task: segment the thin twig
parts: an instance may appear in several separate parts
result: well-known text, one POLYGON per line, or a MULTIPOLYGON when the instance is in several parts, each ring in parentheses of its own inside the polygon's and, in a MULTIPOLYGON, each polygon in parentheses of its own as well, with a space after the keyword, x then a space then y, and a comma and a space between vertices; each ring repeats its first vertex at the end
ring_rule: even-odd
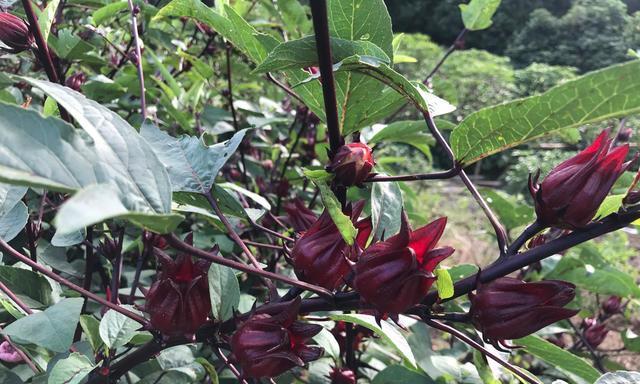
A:
POLYGON ((586 347, 593 359, 597 369, 602 373, 606 373, 606 370, 604 366, 601 358, 585 337, 583 333, 570 321, 568 319, 567 323, 568 322, 575 333, 586 347))
POLYGON ((39 374, 41 371, 34 363, 29 356, 16 345, 13 342, 9 336, 5 335, 2 327, 0 325, 0 333, 2 333, 5 340, 16 352, 20 357, 29 367, 35 374, 39 374))
POLYGON ((143 120, 147 118, 146 97, 145 92, 146 92, 144 79, 144 75, 142 61, 142 57, 139 34, 138 32, 137 13, 139 12, 139 8, 134 5, 132 0, 128 0, 128 4, 131 15, 131 24, 132 38, 134 42, 136 58, 136 65, 138 74, 141 97, 140 95, 141 113, 143 120))
POLYGON ((287 93, 290 96, 295 99, 302 104, 305 104, 304 100, 298 95, 288 86, 284 83, 274 77, 271 73, 267 73, 266 76, 267 79, 287 93))
POLYGON ((21 299, 19 299, 15 293, 1 281, 0 282, 0 290, 6 295, 24 312, 29 315, 33 313, 33 312, 30 307, 25 304, 21 299))
MULTIPOLYGON (((257 269, 262 269, 261 265, 253 254, 248 248, 244 242, 240 237, 235 231, 233 227, 226 217, 225 217, 216 200, 210 192, 204 195, 216 214, 223 224, 227 230, 227 233, 242 250, 249 259, 252 265, 257 269)), ((270 291, 275 291, 275 287, 271 281, 265 278, 263 281, 270 291)))
POLYGON ((408 181, 431 180, 439 180, 450 179, 460 174, 461 168, 457 167, 445 171, 433 173, 416 174, 408 175, 390 176, 386 176, 374 175, 365 180, 365 182, 380 182, 403 181, 408 181))
POLYGON ((194 247, 186 243, 173 234, 169 234, 164 236, 169 244, 177 250, 188 253, 193 256, 200 258, 244 272, 284 283, 288 285, 295 286, 316 293, 321 296, 331 300, 332 296, 331 292, 321 287, 294 279, 289 278, 285 276, 263 270, 232 260, 227 259, 223 257, 215 255, 194 247))
POLYGON ((220 348, 216 347, 215 346, 214 351, 215 353, 225 366, 229 368, 231 371, 237 378, 240 382, 244 384, 248 384, 246 380, 242 378, 241 374, 238 370, 229 360, 224 354, 220 348))
POLYGON ((112 303, 90 292, 60 276, 37 263, 33 261, 28 257, 17 251, 2 239, 0 239, 0 247, 7 252, 7 254, 28 265, 42 274, 96 302, 124 315, 142 324, 147 328, 149 328, 149 322, 141 316, 133 312, 112 303))
POLYGON ((546 227, 537 220, 527 227, 518 238, 511 243, 507 249, 505 256, 510 256, 515 255, 524 244, 530 239, 546 227))
POLYGON ((451 54, 461 46, 461 44, 464 40, 465 36, 468 30, 464 27, 455 40, 447 50, 441 59, 423 81, 423 84, 428 84, 432 77, 437 73, 440 68, 451 54))
MULTIPOLYGON (((459 171, 459 176, 482 210, 490 222, 495 232, 499 248, 500 255, 503 255, 506 251, 507 243, 508 243, 506 230, 479 192, 473 183, 466 174, 463 169, 459 171)), ((457 167, 454 153, 449 145, 438 129, 431 115, 425 112, 423 116, 431 133, 439 144, 445 151, 454 164, 453 169, 457 167)))

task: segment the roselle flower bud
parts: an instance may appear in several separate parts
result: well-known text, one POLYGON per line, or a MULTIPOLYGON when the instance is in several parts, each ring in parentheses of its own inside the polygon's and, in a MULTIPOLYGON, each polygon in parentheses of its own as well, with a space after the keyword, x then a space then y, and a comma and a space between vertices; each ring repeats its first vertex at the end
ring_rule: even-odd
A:
POLYGON ((446 218, 441 218, 414 231, 410 227, 406 213, 402 212, 401 221, 401 228, 398 234, 386 240, 370 246, 364 251, 354 268, 355 273, 354 286, 364 300, 374 305, 379 312, 385 314, 398 314, 419 303, 425 296, 436 279, 433 272, 439 262, 451 255, 454 251, 452 247, 435 248, 446 226, 446 218))
POLYGON ((0 361, 11 363, 18 363, 23 360, 17 350, 7 341, 3 341, 0 345, 0 361))
POLYGON ((168 336, 192 335, 202 325, 206 322, 211 309, 207 274, 210 262, 199 260, 194 263, 189 255, 179 255, 175 261, 164 254, 157 252, 157 257, 162 266, 162 270, 158 275, 157 281, 152 284, 146 296, 145 310, 150 316, 150 321, 153 328, 168 336))
POLYGON ((496 346, 504 340, 518 339, 535 332, 555 322, 574 316, 578 311, 563 307, 575 298, 575 286, 569 282, 550 280, 527 283, 518 279, 507 277, 501 277, 487 284, 480 285, 475 294, 470 294, 471 307, 469 312, 473 325, 483 334, 483 338, 496 346))
POLYGON ((617 136, 617 140, 620 142, 629 142, 633 134, 633 128, 629 127, 624 128, 618 132, 617 136))
POLYGON ((81 72, 77 72, 71 76, 66 79, 65 84, 68 87, 78 92, 80 92, 82 86, 86 80, 86 76, 85 74, 81 72))
POLYGON ((622 301, 621 297, 617 296, 610 296, 607 300, 603 302, 602 307, 603 311, 607 314, 609 315, 613 315, 621 312, 622 308, 622 301))
POLYGON ((604 341, 609 331, 604 323, 598 323, 595 318, 586 318, 583 323, 583 335, 585 340, 591 347, 596 348, 604 341))
POLYGON ((316 214, 311 210, 307 208, 304 202, 300 199, 296 198, 283 205, 283 207, 287 214, 286 220, 293 228, 297 232, 303 232, 309 229, 314 222, 316 222, 317 218, 316 214))
POLYGON ((356 377, 355 373, 351 370, 347 368, 343 368, 333 367, 328 377, 331 381, 331 384, 356 384, 356 377))
POLYGON ((31 48, 34 44, 34 40, 30 32, 27 24, 21 19, 9 13, 4 12, 0 12, 0 50, 3 49, 11 53, 19 53, 31 48))
POLYGON ((254 314, 236 330, 230 341, 234 359, 241 365, 243 377, 260 378, 268 378, 277 376, 297 366, 303 366, 307 363, 321 357, 324 351, 321 347, 307 346, 307 341, 317 334, 322 330, 322 326, 298 321, 297 316, 301 301, 298 297, 280 313, 274 315, 270 314, 254 314))
POLYGON ((358 234, 354 246, 349 246, 342 237, 337 227, 326 210, 321 215, 296 242, 292 254, 294 269, 298 277, 307 282, 332 290, 344 282, 344 278, 351 268, 350 261, 354 261, 360 248, 364 247, 371 231, 371 219, 366 219, 356 222, 364 206, 364 201, 360 201, 351 206, 347 207, 345 214, 349 215, 358 230, 358 234))
POLYGON ((529 179, 529 188, 535 202, 535 208, 538 219, 542 224, 567 229, 573 229, 583 227, 592 220, 602 202, 609 192, 617 179, 630 166, 631 162, 624 162, 629 149, 628 144, 612 149, 612 140, 608 138, 610 132, 606 131, 599 135, 593 144, 575 156, 555 167, 540 185, 537 181, 538 175, 529 179))
POLYGON ((365 144, 361 143, 350 143, 339 148, 326 169, 335 174, 335 180, 339 185, 346 186, 360 185, 369 175, 375 163, 372 154, 371 148, 365 144))

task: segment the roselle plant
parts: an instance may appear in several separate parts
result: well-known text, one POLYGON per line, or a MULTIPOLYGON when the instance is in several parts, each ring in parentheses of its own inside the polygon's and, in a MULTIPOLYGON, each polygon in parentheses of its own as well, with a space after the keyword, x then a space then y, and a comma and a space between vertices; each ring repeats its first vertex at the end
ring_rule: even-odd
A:
POLYGON ((640 108, 640 62, 635 59, 569 79, 552 88, 521 90, 528 98, 513 100, 513 89, 504 89, 497 105, 482 104, 488 89, 500 86, 478 68, 478 78, 468 79, 449 58, 472 57, 473 36, 492 36, 492 19, 501 1, 472 0, 459 6, 463 28, 448 48, 428 53, 426 48, 404 44, 382 0, 205 1, 201 0, 32 2, 25 0, 0 9, 0 264, 1 317, 0 376, 6 383, 366 383, 554 382, 607 383, 640 375, 635 364, 617 357, 622 353, 638 357, 638 282, 636 225, 640 217, 635 126, 640 108), (523 166, 521 151, 551 151, 564 161, 540 162, 519 177, 520 185, 499 185, 505 167, 523 166), (477 81, 477 105, 449 95, 468 80, 477 81), (409 78, 399 71, 413 64, 428 69, 421 78, 409 78), (529 190, 530 197, 511 192, 529 190))

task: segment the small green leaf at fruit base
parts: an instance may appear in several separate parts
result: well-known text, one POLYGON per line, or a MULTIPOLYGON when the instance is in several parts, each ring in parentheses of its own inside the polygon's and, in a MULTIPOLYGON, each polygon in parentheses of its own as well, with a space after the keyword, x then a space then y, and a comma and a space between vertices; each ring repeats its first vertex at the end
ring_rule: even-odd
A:
POLYGON ((357 234, 357 230, 353 224, 350 217, 344 214, 340 203, 331 189, 324 181, 318 181, 314 182, 319 188, 322 201, 324 205, 343 238, 348 245, 353 245, 357 234))
POLYGON ((434 271, 437 278, 436 281, 436 286, 439 298, 442 299, 447 299, 453 297, 454 293, 454 288, 452 279, 447 269, 443 268, 439 268, 434 271))
POLYGON ((465 28, 471 31, 475 31, 489 28, 492 24, 492 18, 501 3, 501 0, 472 0, 467 4, 459 4, 461 14, 465 28))
POLYGON ((233 311, 238 309, 240 298, 240 290, 237 278, 234 271, 230 268, 212 263, 209 269, 208 274, 209 293, 212 306, 212 312, 215 319, 221 321, 225 321, 233 317, 233 311))
POLYGON ((304 169, 303 174, 308 178, 315 182, 316 181, 326 181, 332 178, 333 176, 332 174, 327 171, 323 169, 304 169))
POLYGON ((87 339, 95 352, 104 344, 102 340, 99 333, 100 321, 91 315, 80 315, 80 324, 85 335, 87 339))

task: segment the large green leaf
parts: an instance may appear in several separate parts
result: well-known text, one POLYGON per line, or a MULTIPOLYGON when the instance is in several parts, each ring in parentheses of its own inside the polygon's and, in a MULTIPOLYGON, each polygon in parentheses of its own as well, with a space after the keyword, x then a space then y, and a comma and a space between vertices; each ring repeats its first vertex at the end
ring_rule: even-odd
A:
POLYGON ((219 171, 229 158, 237 149, 245 135, 246 130, 239 131, 230 140, 207 147, 200 138, 188 136, 183 136, 179 138, 174 138, 151 123, 147 122, 142 126, 140 134, 149 143, 156 154, 168 171, 172 186, 174 192, 195 192, 204 194, 209 193, 219 171))
POLYGON ((431 158, 430 146, 435 145, 435 139, 428 132, 428 128, 424 120, 409 121, 404 120, 391 123, 375 133, 368 142, 369 144, 398 142, 408 144, 414 146, 422 152, 428 157, 431 158))
POLYGON ((411 349, 404 336, 398 330, 398 329, 386 321, 380 321, 380 326, 376 321, 375 317, 370 315, 356 314, 345 314, 341 315, 330 315, 330 318, 335 321, 343 321, 360 325, 373 331, 386 342, 399 352, 403 359, 413 368, 417 368, 416 361, 411 349))
POLYGON ((65 108, 85 132, 79 131, 60 120, 43 117, 37 113, 6 105, 0 105, 0 130, 2 134, 0 140, 0 179, 11 183, 51 189, 66 192, 74 192, 84 188, 84 193, 73 197, 64 204, 55 222, 61 234, 70 233, 105 219, 118 216, 135 216, 135 222, 157 232, 168 230, 167 221, 174 227, 180 218, 170 215, 171 199, 171 185, 166 171, 146 141, 125 121, 118 115, 97 103, 68 88, 48 82, 26 78, 22 79, 41 89, 65 108), (69 221, 60 218, 65 211, 83 212, 84 221, 79 218, 69 221), (94 204, 101 199, 103 193, 109 197, 109 205, 94 204), (102 183, 111 188, 99 188, 95 186, 102 183), (28 149, 16 152, 15 148, 28 149))
POLYGON ((468 116, 454 130, 451 136, 451 144, 457 160, 469 164, 495 153, 521 144, 559 129, 575 127, 608 119, 630 115, 640 111, 640 61, 636 60, 631 62, 613 66, 587 74, 574 80, 563 83, 542 94, 498 105, 480 110, 468 116))
POLYGON ((465 28, 472 31, 482 30, 488 28, 492 25, 492 18, 500 4, 502 0, 471 0, 469 4, 459 4, 461 14, 465 28))
MULTIPOLYGON (((173 0, 159 11, 154 18, 154 20, 164 17, 172 16, 177 17, 191 17, 206 24, 230 42, 251 59, 255 63, 260 63, 266 58, 268 51, 262 43, 256 36, 261 35, 228 5, 224 5, 224 14, 213 8, 208 7, 201 0, 173 0)), ((264 38, 270 38, 265 35, 261 36, 264 38)))
MULTIPOLYGON (((314 36, 308 36, 297 40, 293 40, 281 43, 271 51, 267 57, 254 71, 257 73, 280 71, 290 69, 304 68, 318 65, 318 61, 315 38, 314 36)), ((390 59, 384 51, 374 44, 368 41, 354 41, 335 38, 331 38, 331 44, 333 61, 337 62, 354 55, 369 56, 376 57, 390 65, 390 59)))
MULTIPOLYGON (((133 337, 137 334, 142 325, 136 321, 120 313, 113 310, 108 310, 100 321, 99 330, 99 336, 107 347, 115 349, 119 348, 130 342, 133 337)), ((130 306, 122 306, 130 310, 140 313, 130 306)))
POLYGON ((514 345, 519 345, 524 347, 525 351, 564 371, 577 376, 582 379, 587 383, 592 383, 596 381, 600 375, 591 363, 535 335, 531 335, 514 341, 514 345))
POLYGON ((66 352, 72 343, 74 334, 79 318, 84 299, 80 298, 69 298, 63 300, 41 312, 32 314, 15 321, 9 325, 4 329, 4 333, 9 336, 16 342, 22 344, 34 344, 48 349, 52 351, 61 353, 66 352))
POLYGON ((51 285, 45 277, 31 270, 19 268, 11 266, 0 265, 0 280, 26 304, 30 307, 35 308, 47 307, 53 303, 51 285))
MULTIPOLYGON (((373 78, 393 89, 402 97, 394 100, 393 103, 411 101, 420 111, 429 113, 432 116, 437 116, 452 112, 455 108, 451 104, 429 92, 423 84, 419 82, 412 82, 408 80, 378 58, 354 55, 341 61, 334 65, 334 71, 339 72, 356 72, 373 78), (403 96, 406 100, 402 100, 403 96)), ((359 122, 343 123, 343 134, 351 133, 359 128, 359 122)), ((342 91, 340 87, 340 83, 336 82, 338 95, 349 95, 351 102, 356 103, 356 99, 349 93, 349 89, 342 91)), ((302 85, 319 78, 319 74, 309 77, 302 82, 302 85)), ((362 109, 362 106, 354 105, 354 109, 362 109)), ((361 104, 365 101, 361 99, 357 102, 361 104)))
POLYGON ((76 384, 81 383, 86 376, 94 369, 94 365, 92 361, 87 358, 86 356, 76 352, 72 352, 67 358, 57 361, 51 370, 48 383, 52 383, 76 384))
POLYGON ((406 383, 419 384, 429 384, 436 383, 432 379, 416 371, 400 365, 391 365, 379 372, 373 379, 372 384, 402 384, 406 383))
POLYGON ((594 384, 631 384, 640 382, 640 372, 624 371, 618 371, 614 372, 609 372, 600 377, 594 384))
POLYGON ((28 188, 18 186, 14 186, 7 184, 0 183, 0 238, 6 241, 12 240, 24 227, 28 218, 28 210, 26 206, 21 200, 28 188))
POLYGON ((339 38, 353 41, 364 40, 369 41, 381 48, 386 53, 389 58, 393 57, 393 50, 392 46, 393 36, 390 17, 383 0, 328 0, 328 11, 329 29, 331 35, 339 38))
POLYGON ((371 194, 371 206, 372 226, 374 229, 374 238, 379 239, 388 238, 398 233, 401 225, 401 218, 403 206, 403 197, 398 183, 394 182, 375 182, 372 187, 371 194))
POLYGON ((237 278, 233 269, 213 263, 210 267, 208 273, 208 277, 209 293, 212 306, 213 317, 219 321, 225 321, 229 319, 233 316, 233 311, 238 309, 240 298, 240 290, 237 278))

